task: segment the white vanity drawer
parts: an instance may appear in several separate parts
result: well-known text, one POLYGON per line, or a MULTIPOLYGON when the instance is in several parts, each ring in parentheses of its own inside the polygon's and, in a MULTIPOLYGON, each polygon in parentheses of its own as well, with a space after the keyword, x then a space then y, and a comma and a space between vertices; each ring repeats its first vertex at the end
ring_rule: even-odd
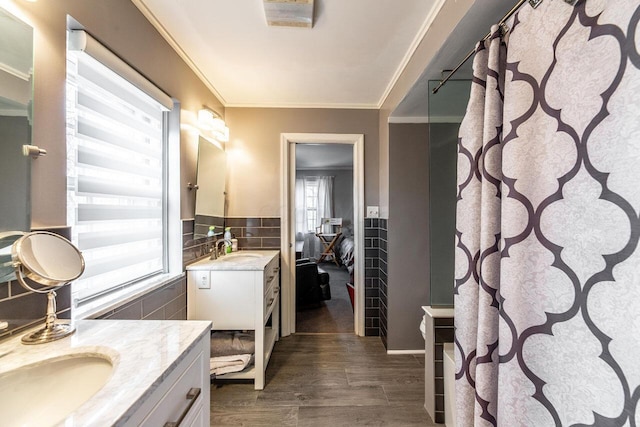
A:
POLYGON ((273 286, 273 284, 279 282, 279 257, 275 257, 267 266, 265 270, 264 277, 264 283, 265 295, 269 290, 269 288, 273 286))
POLYGON ((181 419, 191 421, 191 425, 200 425, 198 424, 193 424, 194 416, 201 412, 203 404, 203 388, 208 386, 208 384, 203 384, 203 380, 206 376, 203 372, 201 360, 202 356, 198 356, 188 367, 182 376, 175 382, 158 403, 151 413, 140 425, 152 427, 163 426, 167 423, 176 422, 181 419))

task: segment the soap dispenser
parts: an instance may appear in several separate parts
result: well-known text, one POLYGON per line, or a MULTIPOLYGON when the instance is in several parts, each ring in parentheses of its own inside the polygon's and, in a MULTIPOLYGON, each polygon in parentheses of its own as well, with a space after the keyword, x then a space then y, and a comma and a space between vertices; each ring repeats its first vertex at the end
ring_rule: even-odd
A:
POLYGON ((225 248, 225 252, 227 253, 231 253, 232 251, 232 241, 231 228, 226 226, 224 234, 225 248))

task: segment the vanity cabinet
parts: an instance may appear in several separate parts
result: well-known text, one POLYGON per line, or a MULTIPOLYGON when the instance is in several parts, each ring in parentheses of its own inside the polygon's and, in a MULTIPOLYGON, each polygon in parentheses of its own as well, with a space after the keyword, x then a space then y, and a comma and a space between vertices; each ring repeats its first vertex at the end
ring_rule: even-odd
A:
POLYGON ((170 427, 179 426, 208 427, 210 423, 209 416, 210 389, 209 380, 209 334, 203 336, 174 369, 167 374, 151 395, 124 425, 131 426, 157 427, 159 426, 170 427))
POLYGON ((217 377, 221 379, 254 379, 255 389, 260 391, 264 388, 266 368, 275 343, 279 338, 280 306, 280 290, 279 257, 278 251, 242 251, 235 255, 227 255, 221 259, 200 261, 187 267, 187 315, 190 320, 211 320, 213 330, 255 330, 255 345, 254 366, 242 372, 225 374, 217 377))

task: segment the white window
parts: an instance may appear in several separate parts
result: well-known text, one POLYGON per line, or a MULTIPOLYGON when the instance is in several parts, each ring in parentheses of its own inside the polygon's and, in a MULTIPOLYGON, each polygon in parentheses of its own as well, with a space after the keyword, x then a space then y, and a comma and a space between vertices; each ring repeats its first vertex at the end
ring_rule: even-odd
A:
POLYGON ((135 74, 136 86, 122 76, 121 67, 128 68, 102 46, 98 44, 98 54, 93 55, 77 48, 77 44, 98 43, 85 33, 72 31, 69 35, 69 49, 67 55, 66 113, 67 129, 67 222, 72 228, 72 241, 82 251, 86 264, 84 275, 72 285, 72 298, 77 306, 138 284, 145 279, 169 272, 168 251, 168 190, 167 146, 170 99, 151 96, 139 87, 141 81, 152 85, 139 74, 135 74), (106 52, 107 60, 102 60, 106 52))
POLYGON ((320 224, 322 218, 333 217, 333 176, 308 176, 296 179, 296 192, 295 196, 296 212, 296 233, 305 234, 316 231, 316 229, 320 224))
POLYGON ((310 178, 305 180, 304 184, 306 217, 307 221, 307 232, 314 232, 320 221, 318 217, 318 180, 314 178, 310 178))

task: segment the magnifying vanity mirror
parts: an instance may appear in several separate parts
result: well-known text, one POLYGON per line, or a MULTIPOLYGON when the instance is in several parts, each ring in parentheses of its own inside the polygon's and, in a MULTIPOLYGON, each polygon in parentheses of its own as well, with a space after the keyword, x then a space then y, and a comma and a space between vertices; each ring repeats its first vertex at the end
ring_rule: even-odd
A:
POLYGON ((22 342, 26 344, 35 344, 48 342, 62 338, 74 332, 74 328, 70 324, 57 324, 56 310, 55 291, 81 276, 85 267, 84 258, 80 252, 72 243, 60 236, 47 232, 34 232, 24 234, 13 243, 11 253, 12 261, 17 281, 25 288, 33 292, 47 294, 48 300, 45 327, 23 337, 22 342))
POLYGON ((198 150, 197 177, 198 189, 196 195, 196 205, 195 210, 196 218, 195 237, 205 237, 210 225, 216 225, 216 232, 222 233, 225 213, 225 189, 226 167, 226 154, 222 148, 203 137, 199 137, 198 150))
POLYGON ((0 230, 30 230, 30 158, 23 156, 22 149, 23 145, 31 145, 31 123, 33 64, 33 28, 6 11, 0 7, 0 169, 4 175, 0 183, 0 230))

